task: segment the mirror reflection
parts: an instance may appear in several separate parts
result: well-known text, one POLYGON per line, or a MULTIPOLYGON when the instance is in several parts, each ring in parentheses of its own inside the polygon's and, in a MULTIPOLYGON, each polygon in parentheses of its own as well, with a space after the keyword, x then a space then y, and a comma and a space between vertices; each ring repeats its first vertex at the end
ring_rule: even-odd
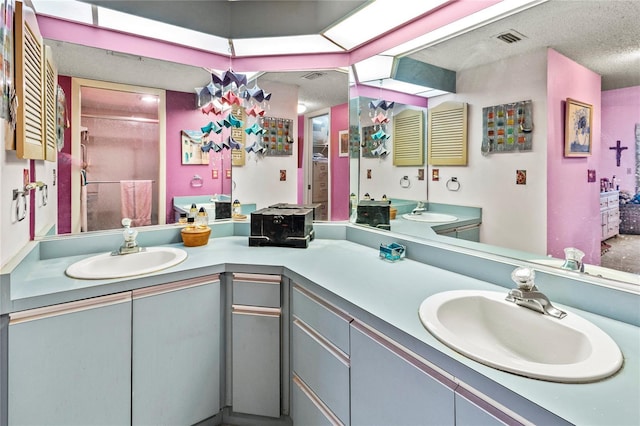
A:
MULTIPOLYGON (((554 39, 539 46, 505 47, 493 36, 513 27, 535 42, 543 37, 543 22, 553 16, 584 16, 594 12, 583 2, 549 2, 463 35, 418 51, 409 57, 457 71, 457 93, 428 98, 429 110, 448 101, 462 101, 469 105, 468 150, 468 166, 426 166, 427 188, 415 201, 425 200, 429 204, 477 207, 483 209, 479 237, 481 250, 558 267, 565 265, 565 249, 574 247, 582 251, 585 271, 590 274, 640 284, 640 243, 639 228, 628 216, 629 206, 620 205, 620 198, 631 200, 639 190, 635 128, 640 112, 637 73, 632 65, 615 74, 604 64, 589 56, 590 49, 569 43, 565 38, 556 40, 564 51, 546 50, 545 45, 554 46, 554 39), (483 127, 483 108, 530 100, 532 108, 532 151, 482 153, 487 133, 483 127), (565 131, 565 103, 568 98, 581 100, 593 106, 592 151, 589 156, 569 158, 564 155, 565 131), (617 139, 627 148, 618 166, 616 156, 617 139), (600 199, 612 196, 611 209, 600 199), (608 187, 600 191, 601 179, 608 180, 608 187), (447 183, 456 178, 456 191, 447 183), (602 81, 594 69, 603 73, 602 81)), ((360 197, 371 188, 363 190, 372 180, 365 175, 380 176, 380 181, 397 183, 397 178, 384 168, 385 162, 364 166, 365 159, 360 157, 360 197)), ((622 7, 611 13, 618 18, 598 20, 598 26, 615 32, 615 22, 626 21, 622 7)), ((607 39, 611 51, 628 49, 626 40, 607 39)), ((449 243, 469 246, 465 241, 451 239, 449 243)))

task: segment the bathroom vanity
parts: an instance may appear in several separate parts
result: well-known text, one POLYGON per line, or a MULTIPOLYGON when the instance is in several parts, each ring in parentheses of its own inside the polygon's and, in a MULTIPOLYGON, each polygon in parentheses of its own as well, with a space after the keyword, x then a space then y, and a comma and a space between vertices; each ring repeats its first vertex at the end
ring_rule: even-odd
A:
POLYGON ((192 424, 209 418, 210 424, 233 423, 237 416, 258 414, 281 424, 390 424, 420 420, 420 424, 497 424, 640 424, 637 402, 640 398, 639 294, 593 284, 556 273, 552 268, 538 266, 537 284, 558 307, 586 318, 614 339, 624 355, 624 365, 617 374, 595 383, 569 384, 530 379, 482 365, 440 343, 421 323, 417 312, 422 301, 433 294, 456 289, 489 290, 506 294, 513 286, 509 273, 523 262, 390 233, 344 224, 314 224, 316 237, 305 250, 277 247, 248 247, 249 223, 223 222, 212 226, 212 240, 204 247, 181 247, 178 227, 142 230, 137 241, 143 246, 166 245, 186 249, 188 258, 172 268, 146 275, 114 280, 76 280, 64 275, 65 268, 77 261, 118 246, 120 235, 107 233, 32 242, 1 277, 0 332, 3 365, 0 390, 2 423, 46 423, 85 424, 90 421, 114 424, 173 423, 192 424), (256 407, 263 399, 233 380, 240 373, 279 396, 279 407, 256 407), (378 245, 395 241, 407 246, 407 257, 397 263, 379 259, 378 245), (259 363, 249 342, 260 342, 270 353, 259 363), (254 330, 263 330, 257 340, 247 338, 254 330), (598 302, 607 297, 607 307, 598 302))

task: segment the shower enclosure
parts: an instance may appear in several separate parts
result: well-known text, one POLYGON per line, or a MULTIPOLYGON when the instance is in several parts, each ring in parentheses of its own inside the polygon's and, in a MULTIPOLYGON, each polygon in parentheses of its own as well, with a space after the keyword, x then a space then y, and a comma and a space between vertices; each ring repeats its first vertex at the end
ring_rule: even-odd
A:
POLYGON ((81 168, 80 219, 82 232, 119 228, 123 217, 137 216, 138 225, 158 224, 159 162, 159 136, 158 97, 139 93, 83 86, 81 90, 81 133, 80 150, 82 163, 81 168))

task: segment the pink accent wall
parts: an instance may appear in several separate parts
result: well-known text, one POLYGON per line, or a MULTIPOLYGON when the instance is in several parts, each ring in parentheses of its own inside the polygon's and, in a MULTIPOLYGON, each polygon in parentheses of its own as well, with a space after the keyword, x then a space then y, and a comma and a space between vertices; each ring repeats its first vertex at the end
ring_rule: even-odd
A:
POLYGON ((620 190, 625 190, 633 193, 637 192, 636 185, 635 172, 636 162, 635 125, 640 122, 640 86, 606 91, 602 92, 602 151, 599 174, 598 178, 607 178, 611 181, 613 174, 620 182, 620 190), (616 166, 616 151, 608 148, 615 147, 619 139, 621 147, 628 147, 621 154, 620 166, 616 166))
POLYGON ((330 140, 331 145, 330 149, 331 155, 330 161, 331 181, 331 221, 347 220, 349 217, 349 157, 339 157, 339 131, 349 129, 349 118, 348 103, 331 107, 331 131, 330 140))
MULTIPOLYGON (((71 127, 65 129, 64 134, 65 143, 62 151, 58 153, 58 164, 57 168, 58 180, 57 188, 58 194, 58 233, 62 234, 71 232, 71 141, 71 127)), ((71 77, 58 75, 58 83, 63 90, 66 96, 67 112, 72 111, 71 87, 71 77)), ((72 117, 68 117, 69 123, 72 117)))
POLYGON ((428 99, 426 98, 409 94, 359 84, 350 86, 350 93, 349 95, 351 99, 359 97, 366 97, 374 99, 383 99, 403 104, 427 108, 428 99))
POLYGON ((602 154, 601 137, 601 76, 551 49, 548 49, 547 82, 547 244, 547 252, 555 257, 564 258, 563 248, 573 246, 585 252, 584 262, 600 265, 600 248, 601 222, 599 206, 599 179, 592 183, 587 182, 588 169, 596 170, 597 177, 602 176, 599 167, 602 154), (564 145, 565 105, 567 97, 593 105, 592 148, 592 156, 564 158, 564 145))
POLYGON ((210 164, 204 165, 183 165, 181 159, 181 130, 198 130, 216 118, 210 115, 205 115, 196 107, 195 94, 172 91, 166 91, 166 97, 167 110, 166 115, 167 119, 166 128, 167 132, 166 141, 166 201, 167 223, 174 223, 173 196, 198 196, 219 194, 223 193, 223 181, 225 190, 230 188, 231 182, 223 170, 231 167, 230 150, 223 150, 218 153, 210 152, 210 164), (203 178, 203 185, 195 188, 191 186, 191 180, 196 174, 203 178), (218 169, 218 179, 212 179, 212 172, 213 168, 218 169))

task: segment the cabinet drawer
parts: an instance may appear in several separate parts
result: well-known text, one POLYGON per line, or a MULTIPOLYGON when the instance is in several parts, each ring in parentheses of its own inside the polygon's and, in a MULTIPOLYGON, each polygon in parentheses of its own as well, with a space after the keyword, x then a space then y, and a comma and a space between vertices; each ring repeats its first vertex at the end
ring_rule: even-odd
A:
POLYGON ((304 289, 296 285, 293 290, 293 315, 301 320, 315 330, 332 344, 348 355, 350 353, 349 334, 349 324, 352 319, 345 313, 330 305, 315 295, 304 289))
POLYGON ((292 335, 293 359, 293 370, 300 378, 340 420, 344 424, 349 424, 349 361, 347 356, 329 343, 321 336, 307 325, 297 319, 293 322, 292 335))
POLYGON ((619 211, 618 209, 615 209, 608 211, 608 220, 609 222, 616 221, 619 219, 619 211))
POLYGON ((263 275, 241 274, 234 274, 233 285, 233 304, 238 305, 273 307, 275 308, 280 307, 280 285, 281 277, 278 275, 263 275))
POLYGON ((294 425, 325 426, 341 426, 342 424, 339 420, 296 375, 293 376, 292 397, 292 404, 294 408, 291 413, 292 420, 294 425))

